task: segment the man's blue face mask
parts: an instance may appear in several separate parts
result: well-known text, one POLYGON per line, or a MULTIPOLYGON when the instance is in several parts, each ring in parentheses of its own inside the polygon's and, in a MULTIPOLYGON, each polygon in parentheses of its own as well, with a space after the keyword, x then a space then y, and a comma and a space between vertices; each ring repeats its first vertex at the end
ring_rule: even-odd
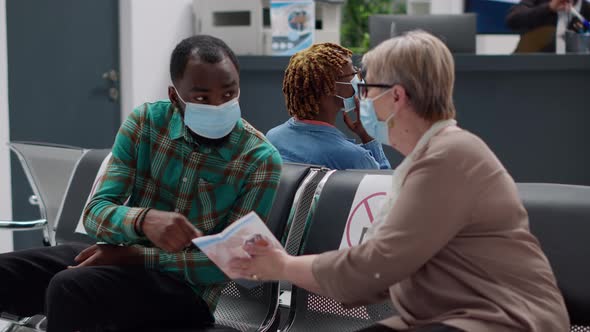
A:
POLYGON ((348 84, 352 85, 354 92, 353 96, 348 97, 344 97, 337 95, 334 96, 343 100, 343 108, 342 110, 346 112, 354 110, 356 107, 355 96, 358 96, 358 85, 356 84, 361 83, 365 81, 359 80, 359 79, 357 74, 355 74, 350 82, 335 82, 338 84, 348 84))
POLYGON ((238 97, 220 105, 210 105, 186 102, 180 96, 177 89, 175 88, 176 93, 180 100, 185 104, 184 117, 184 122, 187 127, 196 134, 203 137, 211 139, 217 139, 225 137, 231 132, 241 117, 241 112, 239 104, 239 91, 238 97))

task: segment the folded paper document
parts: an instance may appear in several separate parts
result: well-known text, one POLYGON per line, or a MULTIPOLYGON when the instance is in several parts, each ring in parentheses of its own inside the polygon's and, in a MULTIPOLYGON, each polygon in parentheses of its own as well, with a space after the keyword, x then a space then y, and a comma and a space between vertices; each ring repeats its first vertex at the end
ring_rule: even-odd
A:
POLYGON ((238 277, 231 273, 228 266, 231 260, 238 258, 246 258, 250 257, 247 252, 243 249, 243 245, 248 242, 254 243, 262 240, 267 242, 271 246, 283 249, 280 243, 274 236, 265 224, 255 212, 250 212, 238 220, 221 232, 215 235, 205 236, 193 239, 192 242, 202 251, 230 278, 235 279, 238 277))

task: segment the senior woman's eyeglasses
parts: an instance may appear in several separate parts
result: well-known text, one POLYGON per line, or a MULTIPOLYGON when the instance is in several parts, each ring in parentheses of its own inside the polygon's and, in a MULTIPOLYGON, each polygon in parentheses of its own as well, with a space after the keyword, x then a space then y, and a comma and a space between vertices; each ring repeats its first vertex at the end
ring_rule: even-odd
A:
MULTIPOLYGON (((362 82, 361 83, 357 83, 358 91, 358 96, 360 100, 363 100, 368 98, 368 94, 369 88, 388 89, 390 89, 397 85, 401 85, 400 83, 386 84, 381 83, 379 84, 374 84, 362 82)), ((408 98, 412 98, 409 92, 405 88, 405 94, 406 94, 408 98)))
POLYGON ((367 98, 368 94, 369 88, 375 88, 386 89, 394 87, 394 86, 398 84, 378 84, 362 83, 358 83, 357 85, 358 87, 359 99, 363 100, 367 98))

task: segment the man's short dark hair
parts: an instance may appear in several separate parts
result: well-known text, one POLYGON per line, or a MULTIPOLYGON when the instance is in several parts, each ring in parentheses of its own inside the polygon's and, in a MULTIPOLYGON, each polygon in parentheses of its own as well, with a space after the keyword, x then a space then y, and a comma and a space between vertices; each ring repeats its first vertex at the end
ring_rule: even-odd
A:
POLYGON ((181 79, 183 75, 190 56, 197 55, 201 61, 212 64, 221 62, 226 55, 230 59, 239 72, 239 66, 238 61, 234 53, 225 42, 218 38, 207 35, 195 35, 181 41, 175 48, 172 53, 170 63, 170 75, 173 82, 181 79))

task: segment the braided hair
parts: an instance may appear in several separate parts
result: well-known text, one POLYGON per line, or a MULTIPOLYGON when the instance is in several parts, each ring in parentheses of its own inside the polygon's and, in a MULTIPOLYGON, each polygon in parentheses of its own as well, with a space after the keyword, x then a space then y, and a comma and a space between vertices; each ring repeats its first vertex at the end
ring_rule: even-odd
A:
POLYGON ((285 72, 283 83, 283 91, 287 109, 290 115, 299 119, 313 119, 320 113, 320 99, 324 96, 330 96, 335 94, 335 83, 339 77, 343 74, 343 69, 352 55, 351 51, 336 44, 330 43, 319 43, 297 53, 291 57, 289 64, 285 72))

